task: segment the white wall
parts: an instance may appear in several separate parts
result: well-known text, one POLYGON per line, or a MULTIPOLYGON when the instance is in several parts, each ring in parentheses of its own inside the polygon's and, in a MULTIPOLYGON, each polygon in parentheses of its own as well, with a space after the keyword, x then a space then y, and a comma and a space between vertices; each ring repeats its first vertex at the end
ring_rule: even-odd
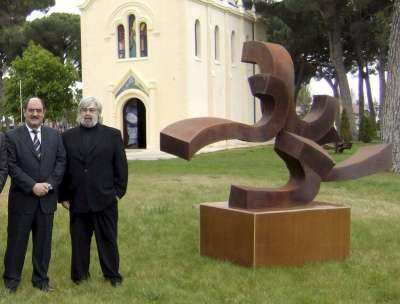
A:
POLYGON ((186 63, 186 68, 187 106, 187 116, 191 117, 208 116, 209 108, 209 102, 208 104, 209 94, 208 67, 209 50, 208 23, 208 8, 202 4, 194 1, 185 1, 184 4, 185 8, 184 31, 186 39, 186 58, 184 59, 186 63), (196 19, 200 21, 200 56, 195 56, 195 36, 194 38, 195 24, 196 19))

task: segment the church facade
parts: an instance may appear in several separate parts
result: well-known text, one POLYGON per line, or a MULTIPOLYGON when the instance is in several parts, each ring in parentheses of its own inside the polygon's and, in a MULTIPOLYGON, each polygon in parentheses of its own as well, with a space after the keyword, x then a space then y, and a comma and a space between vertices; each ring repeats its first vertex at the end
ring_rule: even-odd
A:
POLYGON ((166 126, 178 120, 195 117, 214 116, 252 124, 259 115, 259 108, 256 104, 247 84, 247 78, 254 73, 253 66, 240 61, 243 41, 258 39, 260 37, 254 14, 244 10, 240 0, 132 0, 86 0, 81 4, 82 60, 83 96, 95 96, 103 103, 103 122, 107 125, 120 129, 124 137, 126 148, 159 149, 159 133, 166 126))

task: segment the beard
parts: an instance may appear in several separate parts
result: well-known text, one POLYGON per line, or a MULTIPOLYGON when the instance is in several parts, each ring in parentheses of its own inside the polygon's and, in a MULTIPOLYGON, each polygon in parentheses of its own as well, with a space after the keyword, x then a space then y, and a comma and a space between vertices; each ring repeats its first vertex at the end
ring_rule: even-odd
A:
POLYGON ((91 128, 97 125, 98 121, 98 117, 97 115, 95 116, 91 119, 85 119, 84 117, 80 117, 80 123, 83 127, 90 128, 91 128))

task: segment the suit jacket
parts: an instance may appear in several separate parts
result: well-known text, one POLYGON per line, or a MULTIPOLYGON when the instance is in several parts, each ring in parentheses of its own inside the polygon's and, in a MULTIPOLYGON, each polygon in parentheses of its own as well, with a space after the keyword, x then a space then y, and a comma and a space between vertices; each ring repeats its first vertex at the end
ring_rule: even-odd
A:
POLYGON ((7 178, 8 172, 7 156, 6 143, 4 134, 0 132, 0 193, 1 193, 7 178))
POLYGON ((102 210, 115 201, 117 197, 122 198, 126 191, 128 178, 127 160, 121 135, 119 130, 98 124, 91 135, 91 146, 85 155, 82 150, 82 130, 80 126, 69 130, 63 133, 63 142, 67 152, 67 165, 59 200, 63 201, 67 200, 70 204, 70 211, 77 213, 85 213, 91 211, 95 212, 102 210))
POLYGON ((65 169, 66 157, 61 137, 56 130, 48 127, 42 126, 41 131, 41 155, 40 160, 36 155, 30 135, 26 126, 22 126, 15 129, 8 131, 6 135, 7 141, 8 158, 9 174, 11 178, 11 182, 8 205, 9 212, 20 213, 34 213, 39 203, 43 213, 52 213, 56 210, 58 193, 58 187, 62 180, 65 169), (39 182, 46 182, 52 185, 54 189, 46 195, 42 197, 36 196, 32 191, 33 186, 39 182))

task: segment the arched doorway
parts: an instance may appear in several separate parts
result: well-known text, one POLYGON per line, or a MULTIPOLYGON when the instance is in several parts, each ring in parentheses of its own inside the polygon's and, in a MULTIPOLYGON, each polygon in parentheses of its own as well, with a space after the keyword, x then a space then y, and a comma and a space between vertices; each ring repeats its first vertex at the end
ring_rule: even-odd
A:
POLYGON ((133 149, 146 149, 146 109, 142 101, 136 98, 134 98, 127 101, 123 108, 123 126, 124 144, 126 148, 133 149))

